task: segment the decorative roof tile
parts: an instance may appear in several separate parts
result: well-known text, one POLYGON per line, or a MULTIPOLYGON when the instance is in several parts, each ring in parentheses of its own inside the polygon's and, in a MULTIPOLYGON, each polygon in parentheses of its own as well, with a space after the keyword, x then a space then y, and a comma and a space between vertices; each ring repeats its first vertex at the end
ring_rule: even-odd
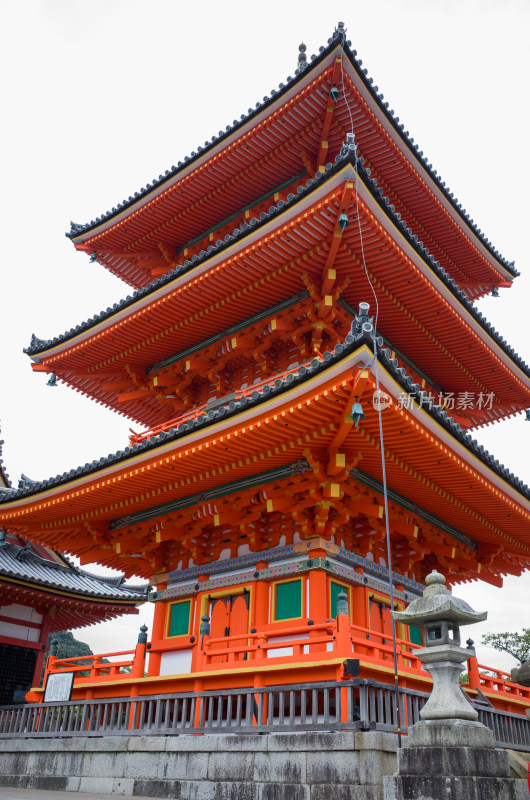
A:
POLYGON ((3 463, 2 454, 4 440, 0 440, 0 488, 10 488, 11 484, 7 471, 6 471, 3 463), (2 487, 2 483, 4 486, 2 487))

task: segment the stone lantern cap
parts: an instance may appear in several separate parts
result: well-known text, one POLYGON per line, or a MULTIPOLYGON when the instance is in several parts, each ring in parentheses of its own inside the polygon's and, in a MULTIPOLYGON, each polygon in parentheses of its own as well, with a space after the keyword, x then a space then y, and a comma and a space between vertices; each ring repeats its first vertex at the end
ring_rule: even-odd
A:
POLYGON ((436 571, 432 571, 425 579, 426 587, 421 598, 416 599, 402 612, 393 611, 394 620, 408 624, 419 626, 432 622, 444 620, 453 623, 458 626, 479 622, 487 619, 487 612, 476 612, 463 600, 452 596, 451 592, 445 585, 446 580, 444 576, 436 571))

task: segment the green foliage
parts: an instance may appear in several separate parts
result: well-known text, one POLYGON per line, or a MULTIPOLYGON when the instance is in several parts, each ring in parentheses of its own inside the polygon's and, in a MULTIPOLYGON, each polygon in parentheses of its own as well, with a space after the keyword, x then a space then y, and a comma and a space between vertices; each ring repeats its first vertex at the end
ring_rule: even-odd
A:
MULTIPOLYGON (((71 631, 63 631, 61 632, 54 632, 49 635, 47 644, 48 650, 53 640, 57 640, 57 658, 61 659, 68 658, 91 656, 93 652, 87 644, 74 638, 71 631)), ((72 662, 81 666, 89 666, 90 662, 72 662)), ((43 677, 46 664, 46 659, 41 676, 41 683, 43 677)), ((85 676, 91 674, 87 671, 78 674, 85 676)), ((101 662, 107 662, 109 659, 102 659, 101 662)))
POLYGON ((461 673, 458 679, 459 684, 467 684, 469 681, 469 677, 468 672, 465 672, 461 673))
POLYGON ((76 656, 88 656, 93 654, 89 646, 85 643, 74 638, 71 631, 64 631, 60 632, 55 632, 49 635, 48 640, 48 648, 53 640, 57 640, 57 658, 72 658, 76 656))
POLYGON ((514 632, 490 633, 483 635, 481 641, 482 645, 489 646, 500 652, 505 652, 512 656, 521 663, 530 659, 530 628, 523 628, 521 633, 514 632))

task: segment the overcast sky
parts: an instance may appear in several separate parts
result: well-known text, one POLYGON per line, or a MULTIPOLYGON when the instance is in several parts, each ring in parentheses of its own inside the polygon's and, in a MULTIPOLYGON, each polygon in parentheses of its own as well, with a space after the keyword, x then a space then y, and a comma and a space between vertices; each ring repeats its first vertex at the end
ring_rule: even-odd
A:
MULTIPOLYGON (((370 75, 439 173, 493 243, 523 273, 512 288, 478 303, 483 312, 526 361, 530 361, 528 330, 530 282, 527 250, 529 165, 527 88, 530 75, 530 4, 524 0, 373 0, 369 3, 299 0, 253 3, 231 0, 190 3, 161 0, 0 0, 0 63, 2 74, 1 216, 2 266, 0 417, 5 466, 15 484, 21 472, 40 480, 125 447, 130 423, 64 387, 47 388, 45 375, 33 374, 23 350, 33 333, 44 339, 63 332, 129 294, 128 287, 77 252, 64 236, 71 220, 82 223, 98 216, 152 180, 246 111, 295 70, 299 43, 305 41, 309 54, 319 51, 340 19, 370 75)), ((457 590, 480 610, 489 610, 489 620, 470 633, 478 643, 481 630, 519 629, 528 623, 529 576, 507 580, 503 591, 478 583, 457 590)), ((505 464, 528 482, 529 425, 521 417, 477 432, 476 437, 505 464)), ((144 609, 140 618, 85 629, 78 634, 97 651, 133 646, 142 619, 150 626, 151 608, 144 609)), ((514 664, 481 647, 478 660, 507 668, 514 664)))

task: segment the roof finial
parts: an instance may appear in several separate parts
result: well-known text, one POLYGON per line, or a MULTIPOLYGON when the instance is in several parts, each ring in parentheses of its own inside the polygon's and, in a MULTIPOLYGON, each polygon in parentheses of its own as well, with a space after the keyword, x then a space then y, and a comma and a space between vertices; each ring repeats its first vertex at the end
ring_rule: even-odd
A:
POLYGON ((298 63, 298 67, 301 71, 305 68, 307 60, 306 51, 306 46, 303 42, 299 45, 298 63))

